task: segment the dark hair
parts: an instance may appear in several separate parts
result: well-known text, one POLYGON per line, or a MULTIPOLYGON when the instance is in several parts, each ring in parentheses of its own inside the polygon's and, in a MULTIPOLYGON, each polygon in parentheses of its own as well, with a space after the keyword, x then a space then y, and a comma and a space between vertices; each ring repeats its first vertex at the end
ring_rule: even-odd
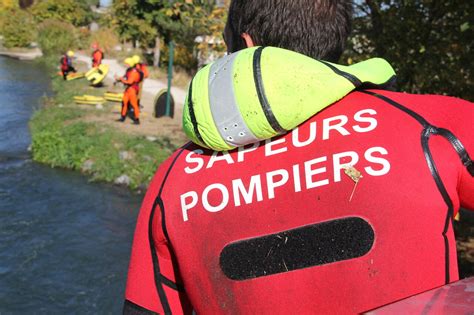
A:
POLYGON ((255 45, 280 47, 301 53, 316 59, 321 59, 331 61, 337 61, 342 53, 346 41, 351 29, 352 9, 352 2, 348 0, 232 0, 230 5, 225 37, 229 52, 234 52, 247 47, 240 34, 247 33, 253 40, 255 45))

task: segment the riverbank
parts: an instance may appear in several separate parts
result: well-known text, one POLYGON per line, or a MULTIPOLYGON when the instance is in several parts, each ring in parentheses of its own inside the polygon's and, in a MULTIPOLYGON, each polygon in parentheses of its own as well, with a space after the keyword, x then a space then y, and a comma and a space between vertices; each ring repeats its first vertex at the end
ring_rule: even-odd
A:
POLYGON ((75 172, 54 168, 31 161, 31 154, 28 150, 31 140, 28 123, 44 94, 50 94, 50 79, 44 76, 49 71, 43 65, 33 62, 0 57, 0 88, 2 92, 0 125, 0 314, 121 314, 131 245, 137 216, 143 196, 124 188, 102 183, 90 183, 87 177, 75 172))
POLYGON ((40 49, 38 48, 26 49, 28 48, 20 48, 8 49, 1 47, 0 48, 0 56, 3 56, 17 59, 22 60, 33 60, 42 57, 43 55, 40 49))
MULTIPOLYGON (((153 117, 153 95, 146 90, 141 100, 144 106, 140 119, 141 125, 131 125, 131 120, 121 123, 115 120, 120 117, 120 103, 107 102, 96 105, 79 105, 74 103, 73 96, 86 94, 100 96, 107 91, 120 91, 124 88, 114 87, 111 80, 107 80, 101 88, 90 87, 85 79, 65 81, 59 75, 53 74, 52 82, 53 97, 44 99, 42 108, 35 113, 30 122, 32 141, 31 149, 34 160, 51 166, 76 170, 88 175, 94 181, 103 181, 127 186, 134 190, 145 190, 158 166, 176 149, 187 141, 181 129, 181 114, 177 114, 174 118, 165 117, 157 119, 153 117)), ((87 64, 83 63, 78 65, 81 72, 87 70, 87 64)))

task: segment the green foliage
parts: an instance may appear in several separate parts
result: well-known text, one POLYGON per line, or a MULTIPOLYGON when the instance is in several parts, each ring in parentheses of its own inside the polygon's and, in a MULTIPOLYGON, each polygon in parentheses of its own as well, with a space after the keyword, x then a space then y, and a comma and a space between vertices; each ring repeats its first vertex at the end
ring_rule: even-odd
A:
POLYGON ((90 47, 91 41, 91 33, 88 27, 78 27, 80 28, 76 28, 75 32, 77 40, 77 47, 80 49, 87 49, 90 47))
POLYGON ((67 51, 76 47, 78 43, 74 26, 69 23, 56 20, 47 20, 39 25, 38 30, 38 42, 42 50, 45 55, 53 56, 57 56, 67 51))
POLYGON ((160 28, 165 36, 178 42, 184 45, 194 45, 194 40, 197 35, 219 35, 221 34, 215 34, 215 25, 221 25, 221 31, 223 30, 224 22, 224 15, 217 12, 225 12, 224 9, 219 9, 214 7, 214 1, 190 0, 177 0, 172 2, 166 1, 163 9, 151 14, 151 21, 160 28))
POLYGON ((81 109, 50 107, 36 112, 30 123, 32 138, 32 145, 33 159, 38 162, 48 164, 54 167, 59 167, 77 170, 83 169, 84 161, 91 161, 93 166, 85 171, 92 175, 94 180, 113 182, 118 177, 125 174, 131 179, 131 188, 136 188, 149 183, 158 165, 171 154, 172 148, 165 141, 151 142, 142 137, 124 135, 106 127, 84 122, 78 119, 81 115, 81 109), (120 159, 120 151, 127 151, 134 158, 126 159, 120 159))
POLYGON ((113 29, 104 27, 96 31, 91 34, 90 43, 97 42, 100 46, 100 48, 104 50, 107 54, 113 50, 113 48, 119 44, 119 39, 116 33, 113 29))
MULTIPOLYGON (((199 35, 210 35, 220 39, 224 27, 226 8, 214 8, 215 1, 193 0, 115 0, 111 19, 121 38, 126 41, 139 42, 142 47, 146 48, 154 46, 157 35, 167 43, 172 39, 177 45, 176 63, 189 71, 196 68, 196 61, 193 53, 196 46, 194 40, 199 35)), ((162 56, 166 59, 166 54, 164 50, 162 56)))
POLYGON ((31 16, 28 12, 18 9, 9 9, 0 13, 0 28, 1 26, 0 32, 4 38, 3 42, 4 46, 8 48, 17 47, 27 47, 30 43, 34 41, 36 36, 36 30, 35 25, 31 16))
POLYGON ((33 15, 38 22, 42 22, 50 19, 54 19, 70 23, 76 26, 80 26, 87 25, 91 21, 92 13, 88 7, 87 1, 63 0, 43 0, 36 3, 30 8, 33 15))
MULTIPOLYGON (((104 93, 98 89, 95 93, 84 83, 79 80, 66 82, 57 76, 53 80, 53 89, 56 93, 54 99, 49 101, 45 106, 34 114, 30 124, 30 128, 32 136, 32 153, 35 161, 53 166, 83 171, 92 176, 93 180, 112 182, 122 175, 127 175, 131 179, 130 187, 134 189, 149 184, 157 167, 177 148, 164 139, 159 139, 152 142, 143 137, 127 135, 117 131, 105 125, 84 121, 85 115, 95 109, 83 110, 74 105, 69 105, 74 95, 84 94, 87 90, 87 94, 104 93), (120 158, 120 152, 127 151, 130 158, 120 158), (85 170, 84 166, 86 161, 90 162, 91 166, 85 170)), ((96 114, 101 114, 98 110, 96 114)))
POLYGON ((18 8, 19 6, 18 1, 14 0, 0 0, 0 11, 6 10, 14 8, 18 8))
POLYGON ((363 59, 369 56, 378 56, 383 57, 390 61, 396 70, 398 75, 399 88, 407 92, 448 94, 474 100, 473 72, 474 26, 471 19, 474 14, 474 6, 472 1, 455 0, 451 1, 422 0, 414 1, 396 1, 366 0, 355 3, 357 9, 353 35, 348 56, 356 61, 363 59))
POLYGON ((161 9, 163 1, 151 0, 147 1, 143 0, 117 0, 113 2, 111 21, 121 38, 126 41, 130 41, 134 42, 139 41, 141 45, 146 47, 152 44, 159 32, 153 26, 148 19, 145 19, 146 16, 161 9))
MULTIPOLYGON (((175 45, 174 52, 174 66, 178 69, 184 70, 192 75, 193 71, 197 68, 197 61, 193 53, 192 47, 188 47, 180 43, 175 45)), ((166 43, 162 47, 161 59, 160 63, 167 66, 169 59, 169 47, 166 43)))

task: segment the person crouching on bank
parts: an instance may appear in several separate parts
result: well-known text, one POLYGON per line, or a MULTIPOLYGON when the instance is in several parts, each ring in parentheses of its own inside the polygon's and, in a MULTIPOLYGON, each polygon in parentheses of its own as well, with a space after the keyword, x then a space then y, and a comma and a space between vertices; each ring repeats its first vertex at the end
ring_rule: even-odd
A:
POLYGON ((64 80, 66 80, 69 73, 71 72, 75 73, 76 71, 72 64, 72 57, 74 56, 74 52, 70 50, 65 54, 63 55, 60 61, 60 67, 62 75, 64 80))

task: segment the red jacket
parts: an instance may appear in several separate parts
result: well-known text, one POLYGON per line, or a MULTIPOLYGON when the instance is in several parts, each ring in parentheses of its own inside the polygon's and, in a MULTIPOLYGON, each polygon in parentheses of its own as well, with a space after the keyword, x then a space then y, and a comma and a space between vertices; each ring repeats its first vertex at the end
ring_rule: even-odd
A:
POLYGON ((62 56, 60 62, 60 68, 62 72, 68 71, 72 66, 72 61, 70 57, 65 54, 65 55, 62 56))
POLYGON ((145 197, 137 223, 127 283, 125 311, 148 310, 164 314, 189 314, 192 307, 200 314, 324 314, 359 313, 458 280, 455 242, 451 220, 461 206, 474 210, 474 166, 467 153, 474 154, 474 107, 472 103, 451 97, 414 95, 373 90, 368 92, 355 92, 321 112, 290 133, 275 139, 227 153, 211 152, 192 144, 186 145, 160 166, 145 197), (357 184, 343 169, 350 166, 362 173, 357 184))
POLYGON ((101 64, 104 57, 104 54, 102 50, 98 49, 96 49, 92 54, 92 67, 97 67, 101 64))
POLYGON ((133 88, 138 94, 139 90, 139 85, 140 83, 143 79, 143 73, 135 67, 131 67, 126 70, 126 72, 124 76, 120 78, 120 81, 127 86, 126 90, 129 88, 133 88))
POLYGON ((135 67, 140 71, 143 73, 143 78, 148 78, 149 76, 149 71, 147 65, 144 63, 137 63, 135 67))

